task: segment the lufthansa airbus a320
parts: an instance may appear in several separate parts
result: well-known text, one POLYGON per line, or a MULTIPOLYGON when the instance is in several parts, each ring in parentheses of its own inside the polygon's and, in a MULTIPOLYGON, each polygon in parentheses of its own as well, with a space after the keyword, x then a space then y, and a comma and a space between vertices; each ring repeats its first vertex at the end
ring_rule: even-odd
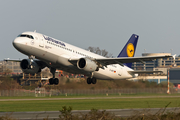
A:
POLYGON ((42 34, 35 32, 24 32, 18 36, 13 42, 13 46, 20 52, 28 56, 28 59, 18 60, 12 60, 15 61, 20 62, 20 66, 23 72, 33 74, 40 72, 42 68, 48 67, 53 75, 53 78, 49 78, 49 83, 57 85, 59 82, 58 78, 55 78, 55 73, 56 69, 62 70, 70 73, 79 74, 83 74, 88 76, 87 81, 88 84, 96 84, 97 79, 106 80, 115 80, 128 79, 134 77, 136 77, 139 72, 147 72, 145 71, 134 71, 131 67, 132 62, 139 62, 149 61, 154 59, 171 57, 173 56, 162 56, 140 57, 134 57, 135 52, 138 39, 139 36, 134 34, 131 37, 117 57, 118 58, 107 58, 96 54, 91 52, 69 44, 64 42, 42 34))

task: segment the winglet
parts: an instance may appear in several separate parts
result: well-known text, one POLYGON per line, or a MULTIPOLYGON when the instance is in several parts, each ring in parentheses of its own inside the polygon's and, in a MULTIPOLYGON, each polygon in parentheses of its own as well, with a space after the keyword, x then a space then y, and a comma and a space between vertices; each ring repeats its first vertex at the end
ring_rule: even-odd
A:
MULTIPOLYGON (((135 34, 133 34, 128 41, 118 56, 119 57, 134 57, 137 43, 138 41, 139 36, 135 34)), ((132 63, 126 63, 125 65, 131 68, 132 63)))

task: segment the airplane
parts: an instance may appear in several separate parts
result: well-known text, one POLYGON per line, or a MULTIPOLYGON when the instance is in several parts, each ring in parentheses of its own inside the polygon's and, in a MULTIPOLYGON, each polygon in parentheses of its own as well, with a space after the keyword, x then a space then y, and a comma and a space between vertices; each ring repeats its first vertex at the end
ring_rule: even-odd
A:
POLYGON ((11 60, 13 61, 20 62, 20 66, 23 72, 33 74, 41 72, 41 68, 42 69, 46 67, 50 68, 50 72, 52 73, 53 77, 48 80, 50 85, 56 84, 55 85, 59 84, 59 79, 55 77, 55 73, 56 69, 62 70, 70 73, 79 74, 83 74, 88 77, 87 80, 87 84, 96 84, 97 79, 104 80, 122 80, 137 77, 139 73, 145 73, 149 71, 136 71, 131 68, 132 62, 141 62, 150 61, 156 59, 172 57, 173 56, 156 56, 138 57, 134 57, 135 51, 139 36, 135 34, 132 35, 122 50, 116 58, 107 58, 91 52, 72 45, 56 39, 33 31, 35 32, 24 32, 16 37, 13 41, 13 46, 20 52, 28 56, 28 59, 18 60, 11 60))

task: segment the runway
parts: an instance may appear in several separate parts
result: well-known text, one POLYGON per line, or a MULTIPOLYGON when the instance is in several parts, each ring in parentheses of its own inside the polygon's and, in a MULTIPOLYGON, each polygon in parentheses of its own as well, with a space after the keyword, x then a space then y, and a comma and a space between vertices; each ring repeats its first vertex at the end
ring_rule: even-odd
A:
MULTIPOLYGON (((35 112, 0 112, 0 116, 6 116, 6 115, 16 119, 23 120, 42 120, 44 118, 48 118, 48 120, 57 119, 59 118, 60 112, 58 111, 41 111, 37 112, 33 111, 35 112)), ((148 108, 144 109, 107 109, 106 111, 114 114, 115 116, 120 117, 126 117, 134 115, 152 114, 154 114, 158 112, 158 111, 162 113, 163 110, 165 112, 163 113, 170 112, 180 112, 180 108, 168 108, 164 109, 156 108, 148 108)), ((80 117, 82 114, 86 114, 90 112, 90 110, 73 110, 72 113, 73 115, 78 114, 80 117)), ((100 111, 102 111, 101 109, 100 111)))
POLYGON ((111 97, 108 96, 104 97, 85 97, 71 98, 66 97, 68 98, 37 98, 23 99, 0 99, 0 101, 26 101, 31 100, 29 101, 36 100, 77 100, 80 99, 78 100, 83 99, 112 99, 127 98, 131 99, 134 98, 180 98, 180 96, 138 96, 128 97, 130 96, 126 97, 121 97, 123 96, 115 97, 111 97))

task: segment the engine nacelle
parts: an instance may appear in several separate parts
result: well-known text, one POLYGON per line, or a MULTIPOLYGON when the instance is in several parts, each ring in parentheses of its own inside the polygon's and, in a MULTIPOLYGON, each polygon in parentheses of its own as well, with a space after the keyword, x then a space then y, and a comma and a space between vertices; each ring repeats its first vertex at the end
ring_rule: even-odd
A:
POLYGON ((87 58, 80 58, 77 62, 77 66, 78 68, 83 70, 86 71, 91 72, 98 71, 98 65, 93 61, 87 58))
POLYGON ((30 74, 28 73, 33 74, 40 72, 41 70, 40 66, 34 61, 30 59, 23 59, 20 64, 20 66, 22 70, 24 73, 27 73, 30 74))

